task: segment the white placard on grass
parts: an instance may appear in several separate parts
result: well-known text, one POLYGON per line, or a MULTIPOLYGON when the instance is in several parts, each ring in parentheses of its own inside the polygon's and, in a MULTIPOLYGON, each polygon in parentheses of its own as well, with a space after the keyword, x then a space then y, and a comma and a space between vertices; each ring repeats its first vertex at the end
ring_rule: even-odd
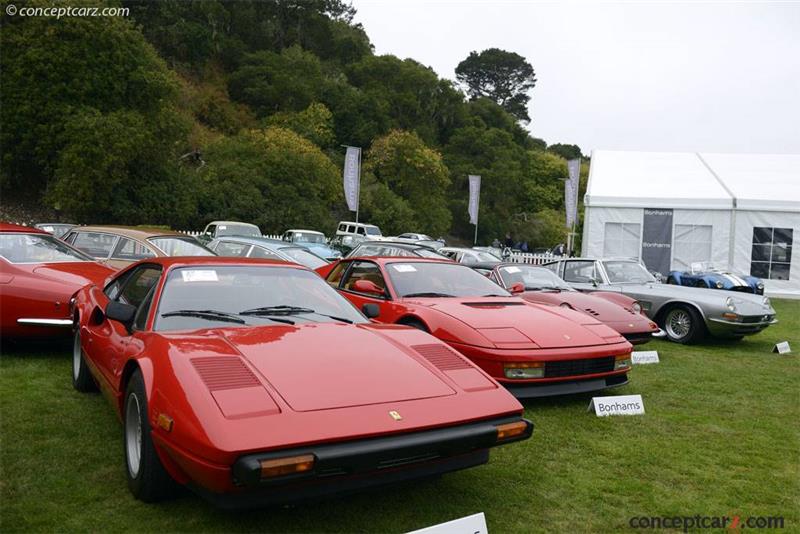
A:
POLYGON ((587 410, 594 408, 595 412, 598 417, 617 415, 642 415, 645 413, 643 400, 641 395, 623 395, 619 396, 593 397, 587 410))
POLYGON ((632 351, 632 364, 646 364, 659 363, 659 357, 657 351, 632 351))
POLYGON ((488 534, 488 530, 483 512, 450 521, 410 532, 407 534, 488 534))
POLYGON ((772 352, 782 354, 786 354, 791 352, 790 346, 788 341, 782 341, 784 342, 780 342, 775 345, 772 352))

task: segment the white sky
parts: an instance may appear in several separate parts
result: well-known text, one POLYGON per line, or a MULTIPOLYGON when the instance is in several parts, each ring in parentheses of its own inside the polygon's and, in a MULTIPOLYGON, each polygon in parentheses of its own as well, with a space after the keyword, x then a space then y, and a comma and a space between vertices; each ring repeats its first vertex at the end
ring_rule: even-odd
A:
POLYGON ((378 54, 393 54, 401 58, 410 57, 434 69, 442 77, 455 79, 454 67, 471 52, 496 47, 522 54, 533 66, 538 80, 529 107, 531 133, 551 143, 577 143, 587 155, 591 149, 779 153, 800 153, 800 2, 556 2, 465 0, 353 0, 357 12, 355 21, 363 24, 378 54))

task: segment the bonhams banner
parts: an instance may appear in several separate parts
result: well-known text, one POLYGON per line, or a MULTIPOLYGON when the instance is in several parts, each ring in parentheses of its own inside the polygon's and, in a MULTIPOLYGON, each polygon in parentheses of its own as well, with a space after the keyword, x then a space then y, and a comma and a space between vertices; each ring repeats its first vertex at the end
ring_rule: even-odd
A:
POLYGON ((469 175, 469 198, 468 211, 470 218, 470 223, 476 225, 478 224, 479 200, 480 194, 481 177, 477 175, 469 175))
POLYGON ((580 168, 581 162, 580 158, 567 161, 568 173, 568 178, 565 182, 565 196, 566 218, 566 225, 569 229, 577 222, 578 191, 579 193, 580 168))
POLYGON ((361 149, 356 147, 347 147, 344 165, 343 179, 344 193, 347 204, 350 211, 358 211, 360 181, 360 153, 361 149))
POLYGON ((645 208, 643 218, 642 245, 641 258, 648 270, 661 273, 665 278, 670 270, 673 220, 673 211, 669 209, 651 209, 645 208))

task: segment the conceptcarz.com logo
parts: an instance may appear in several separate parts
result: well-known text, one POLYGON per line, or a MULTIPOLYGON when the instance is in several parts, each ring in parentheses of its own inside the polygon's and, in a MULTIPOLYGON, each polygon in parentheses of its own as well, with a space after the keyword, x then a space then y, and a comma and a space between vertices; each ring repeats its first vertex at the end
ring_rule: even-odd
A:
POLYGON ((744 529, 783 529, 785 522, 783 516, 753 516, 743 517, 739 515, 723 516, 713 516, 696 514, 692 516, 635 516, 629 519, 629 526, 633 529, 655 529, 660 530, 665 529, 680 530, 685 531, 701 529, 725 529, 733 531, 744 529))

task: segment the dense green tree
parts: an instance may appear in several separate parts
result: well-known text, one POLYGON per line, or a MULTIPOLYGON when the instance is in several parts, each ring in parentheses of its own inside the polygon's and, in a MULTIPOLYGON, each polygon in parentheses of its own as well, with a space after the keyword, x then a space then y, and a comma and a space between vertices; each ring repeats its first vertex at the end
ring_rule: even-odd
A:
POLYGON ((529 122, 530 118, 527 111, 527 104, 530 99, 528 92, 534 88, 536 81, 534 69, 526 59, 518 54, 495 48, 490 48, 479 53, 474 51, 456 67, 456 79, 461 83, 466 86, 468 95, 472 98, 486 97, 496 102, 518 119, 525 122, 529 122))
POLYGON ((362 221, 367 221, 380 227, 384 235, 395 235, 417 226, 418 222, 415 211, 412 207, 410 202, 390 190, 389 186, 378 180, 371 172, 366 172, 362 177, 360 203, 360 215, 362 221))
POLYGON ((443 235, 449 231, 451 223, 451 215, 447 205, 447 193, 450 183, 447 169, 443 162, 440 154, 427 146, 415 133, 395 130, 375 141, 367 155, 365 168, 374 174, 378 181, 386 185, 388 189, 405 200, 414 212, 413 226, 404 231, 416 231, 436 235, 443 235))
POLYGON ((200 172, 199 191, 199 213, 202 220, 232 218, 254 222, 265 232, 278 233, 290 227, 308 227, 331 231, 335 224, 330 212, 343 202, 339 170, 321 150, 311 142, 290 130, 271 126, 265 130, 248 131, 233 137, 224 137, 210 145, 204 153, 206 165, 200 172))
POLYGON ((265 121, 265 125, 287 128, 299 134, 318 146, 324 148, 331 148, 335 142, 335 136, 333 122, 333 115, 324 104, 314 103, 301 112, 280 112, 270 116, 265 121))
POLYGON ((558 155, 567 160, 582 158, 581 150, 579 146, 574 144, 565 144, 558 143, 550 145, 547 149, 548 151, 558 155))

